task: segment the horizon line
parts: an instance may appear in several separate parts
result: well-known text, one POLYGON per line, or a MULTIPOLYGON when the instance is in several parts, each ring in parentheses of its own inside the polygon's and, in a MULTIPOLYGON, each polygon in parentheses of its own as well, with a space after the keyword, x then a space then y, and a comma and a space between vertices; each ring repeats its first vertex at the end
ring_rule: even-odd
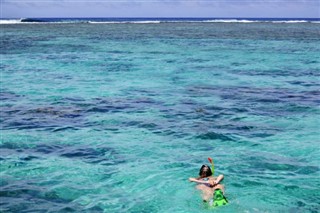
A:
POLYGON ((186 19, 190 18, 197 19, 209 19, 207 18, 215 19, 219 18, 220 19, 240 19, 238 18, 247 19, 320 19, 320 17, 230 17, 232 16, 228 17, 223 16, 219 17, 191 17, 193 16, 187 17, 188 16, 174 17, 170 16, 166 17, 162 16, 156 17, 145 17, 141 16, 133 17, 126 17, 122 16, 116 17, 104 17, 100 16, 96 17, 91 17, 88 16, 84 17, 0 17, 0 19, 9 19, 7 18, 16 19, 25 19, 30 18, 39 19, 43 18, 44 19, 48 19, 52 18, 52 19, 56 18, 63 19, 74 19, 87 18, 85 19, 94 18, 108 18, 113 19, 111 18, 124 19, 158 19, 156 18, 168 19, 172 18, 173 19, 186 19))

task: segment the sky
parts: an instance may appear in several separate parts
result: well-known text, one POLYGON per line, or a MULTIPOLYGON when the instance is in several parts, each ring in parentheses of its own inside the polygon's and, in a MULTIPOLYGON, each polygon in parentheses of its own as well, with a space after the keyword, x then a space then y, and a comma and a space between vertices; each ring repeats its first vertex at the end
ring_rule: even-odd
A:
POLYGON ((77 17, 166 17, 201 17, 230 18, 234 17, 239 18, 320 18, 320 0, 86 0, 0 0, 0 6, 1 18, 45 18, 64 17, 68 18, 77 17))

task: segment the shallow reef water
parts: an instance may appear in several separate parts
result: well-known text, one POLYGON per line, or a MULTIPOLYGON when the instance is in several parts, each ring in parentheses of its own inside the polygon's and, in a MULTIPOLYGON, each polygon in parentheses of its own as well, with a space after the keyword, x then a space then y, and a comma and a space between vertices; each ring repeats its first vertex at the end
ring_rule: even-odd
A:
POLYGON ((1 117, 0 171, 1 177, 0 206, 1 212, 132 212, 216 212, 202 203, 200 194, 187 177, 196 177, 202 164, 207 164, 207 156, 215 160, 216 174, 225 174, 224 182, 229 205, 219 208, 219 212, 320 212, 319 144, 320 62, 320 25, 313 23, 274 23, 270 22, 246 23, 158 22, 152 23, 129 23, 97 24, 87 23, 11 24, 1 25, 1 82, 0 103, 1 117))

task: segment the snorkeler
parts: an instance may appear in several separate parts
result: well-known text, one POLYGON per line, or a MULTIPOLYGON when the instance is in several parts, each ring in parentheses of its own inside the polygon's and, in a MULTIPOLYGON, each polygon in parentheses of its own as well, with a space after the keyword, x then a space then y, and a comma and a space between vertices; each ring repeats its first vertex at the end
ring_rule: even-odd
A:
POLYGON ((202 165, 199 172, 199 177, 195 178, 189 178, 189 181, 192 182, 198 183, 199 184, 195 187, 198 189, 202 191, 202 198, 204 202, 210 202, 210 205, 215 206, 219 206, 224 205, 228 202, 224 195, 224 186, 219 183, 223 180, 224 176, 222 175, 217 176, 219 177, 214 177, 212 176, 212 172, 209 166, 207 165, 202 165))

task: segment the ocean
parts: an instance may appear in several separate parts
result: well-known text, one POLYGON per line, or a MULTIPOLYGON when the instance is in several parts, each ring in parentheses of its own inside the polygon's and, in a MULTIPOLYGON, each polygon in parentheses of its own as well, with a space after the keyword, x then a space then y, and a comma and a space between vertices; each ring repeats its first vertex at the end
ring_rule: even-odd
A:
POLYGON ((320 150, 320 108, 320 19, 162 19, 151 18, 135 19, 126 18, 120 19, 61 19, 22 19, 0 20, 1 34, 1 87, 0 98, 1 114, 0 171, 1 177, 0 212, 120 212, 139 213, 258 212, 310 212, 315 213, 320 211, 320 150), (196 177, 202 164, 209 164, 207 157, 213 157, 215 164, 215 175, 223 174, 228 205, 216 208, 209 208, 202 201, 200 192, 195 189, 195 184, 188 181, 188 177, 196 177))

